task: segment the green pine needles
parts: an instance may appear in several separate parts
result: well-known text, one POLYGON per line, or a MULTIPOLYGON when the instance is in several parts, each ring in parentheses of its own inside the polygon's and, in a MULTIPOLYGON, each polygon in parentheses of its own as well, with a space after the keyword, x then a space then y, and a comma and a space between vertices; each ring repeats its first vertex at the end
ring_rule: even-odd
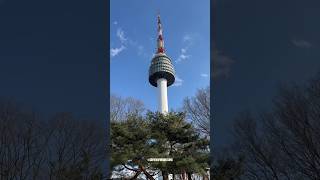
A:
MULTIPOLYGON (((185 114, 180 112, 172 112, 165 115, 160 113, 148 112, 145 116, 137 115, 128 116, 127 120, 121 122, 117 121, 111 122, 111 136, 112 148, 111 165, 114 171, 117 167, 122 166, 121 170, 125 169, 133 172, 134 176, 144 173, 149 179, 153 179, 153 175, 157 172, 161 173, 164 179, 168 179, 168 174, 185 174, 189 176, 192 174, 196 174, 206 176, 206 170, 209 166, 209 139, 201 137, 192 125, 186 121, 185 114), (147 161, 148 158, 173 158, 173 161, 151 161, 147 161)), ((125 175, 128 178, 133 178, 125 175)))

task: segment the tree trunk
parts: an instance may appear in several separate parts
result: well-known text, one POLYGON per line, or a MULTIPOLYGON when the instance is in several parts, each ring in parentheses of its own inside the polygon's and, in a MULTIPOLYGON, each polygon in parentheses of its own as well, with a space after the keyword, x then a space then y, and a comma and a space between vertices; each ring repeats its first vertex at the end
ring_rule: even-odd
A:
POLYGON ((181 172, 182 180, 187 180, 187 175, 185 170, 184 170, 181 172))
POLYGON ((168 180, 169 179, 168 176, 168 172, 164 171, 162 171, 163 180, 168 180))
POLYGON ((192 173, 187 173, 188 179, 188 180, 192 180, 192 173))
POLYGON ((147 178, 151 180, 156 180, 153 178, 154 177, 150 175, 141 164, 140 166, 139 164, 141 171, 143 171, 143 172, 147 177, 147 178))
POLYGON ((209 180, 208 175, 203 175, 203 180, 209 180))
POLYGON ((156 180, 152 177, 154 176, 151 176, 145 169, 144 171, 145 176, 146 175, 148 179, 152 180, 156 180))

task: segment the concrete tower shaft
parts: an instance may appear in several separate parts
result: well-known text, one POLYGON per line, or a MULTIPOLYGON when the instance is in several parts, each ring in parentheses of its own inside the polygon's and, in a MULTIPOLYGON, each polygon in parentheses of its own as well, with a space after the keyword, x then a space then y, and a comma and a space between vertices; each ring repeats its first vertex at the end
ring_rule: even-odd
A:
POLYGON ((161 78, 157 80, 158 92, 158 111, 162 113, 164 113, 168 112, 168 107, 167 90, 167 80, 165 78, 161 78))

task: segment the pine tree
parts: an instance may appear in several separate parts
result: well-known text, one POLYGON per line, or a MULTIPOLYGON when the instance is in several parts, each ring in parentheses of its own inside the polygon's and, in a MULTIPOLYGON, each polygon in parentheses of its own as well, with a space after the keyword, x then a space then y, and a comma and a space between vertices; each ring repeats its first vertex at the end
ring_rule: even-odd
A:
POLYGON ((147 119, 150 125, 151 133, 152 131, 151 137, 155 142, 154 146, 158 148, 158 157, 168 157, 173 158, 172 162, 151 163, 153 166, 159 168, 162 172, 165 180, 169 173, 176 174, 190 174, 194 173, 205 174, 205 170, 209 165, 208 161, 209 153, 208 149, 209 143, 208 139, 201 138, 199 134, 195 130, 193 126, 185 120, 185 114, 180 112, 172 112, 165 115, 158 113, 147 113, 147 119))
POLYGON ((168 174, 183 174, 191 176, 192 173, 205 174, 205 169, 210 166, 208 164, 209 151, 208 149, 209 143, 207 139, 201 138, 194 128, 190 123, 186 122, 184 113, 176 112, 165 114, 148 112, 145 118, 138 116, 131 116, 125 121, 111 123, 112 156, 111 161, 113 167, 120 165, 135 172, 136 177, 143 172, 149 179, 153 179, 151 171, 157 169, 161 171, 164 179, 168 179, 168 174), (173 161, 163 162, 148 162, 147 158, 173 158, 173 161), (131 167, 127 166, 129 163, 131 167))
POLYGON ((151 176, 147 171, 146 167, 148 163, 145 158, 147 156, 151 156, 154 151, 149 142, 150 136, 150 129, 148 129, 148 125, 141 116, 130 115, 126 121, 116 122, 111 122, 111 142, 112 142, 111 146, 112 150, 111 163, 111 167, 113 168, 121 164, 123 167, 135 172, 135 177, 142 173, 146 174, 147 176, 151 176))

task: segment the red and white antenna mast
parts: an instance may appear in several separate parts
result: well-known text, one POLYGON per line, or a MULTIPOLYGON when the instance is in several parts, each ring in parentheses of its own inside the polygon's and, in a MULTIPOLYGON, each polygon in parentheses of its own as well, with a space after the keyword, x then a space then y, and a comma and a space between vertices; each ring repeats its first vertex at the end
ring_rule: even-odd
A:
POLYGON ((163 53, 165 52, 164 47, 164 42, 162 33, 162 29, 160 17, 160 13, 159 12, 157 17, 158 23, 157 21, 158 25, 158 32, 157 47, 157 53, 163 53))

